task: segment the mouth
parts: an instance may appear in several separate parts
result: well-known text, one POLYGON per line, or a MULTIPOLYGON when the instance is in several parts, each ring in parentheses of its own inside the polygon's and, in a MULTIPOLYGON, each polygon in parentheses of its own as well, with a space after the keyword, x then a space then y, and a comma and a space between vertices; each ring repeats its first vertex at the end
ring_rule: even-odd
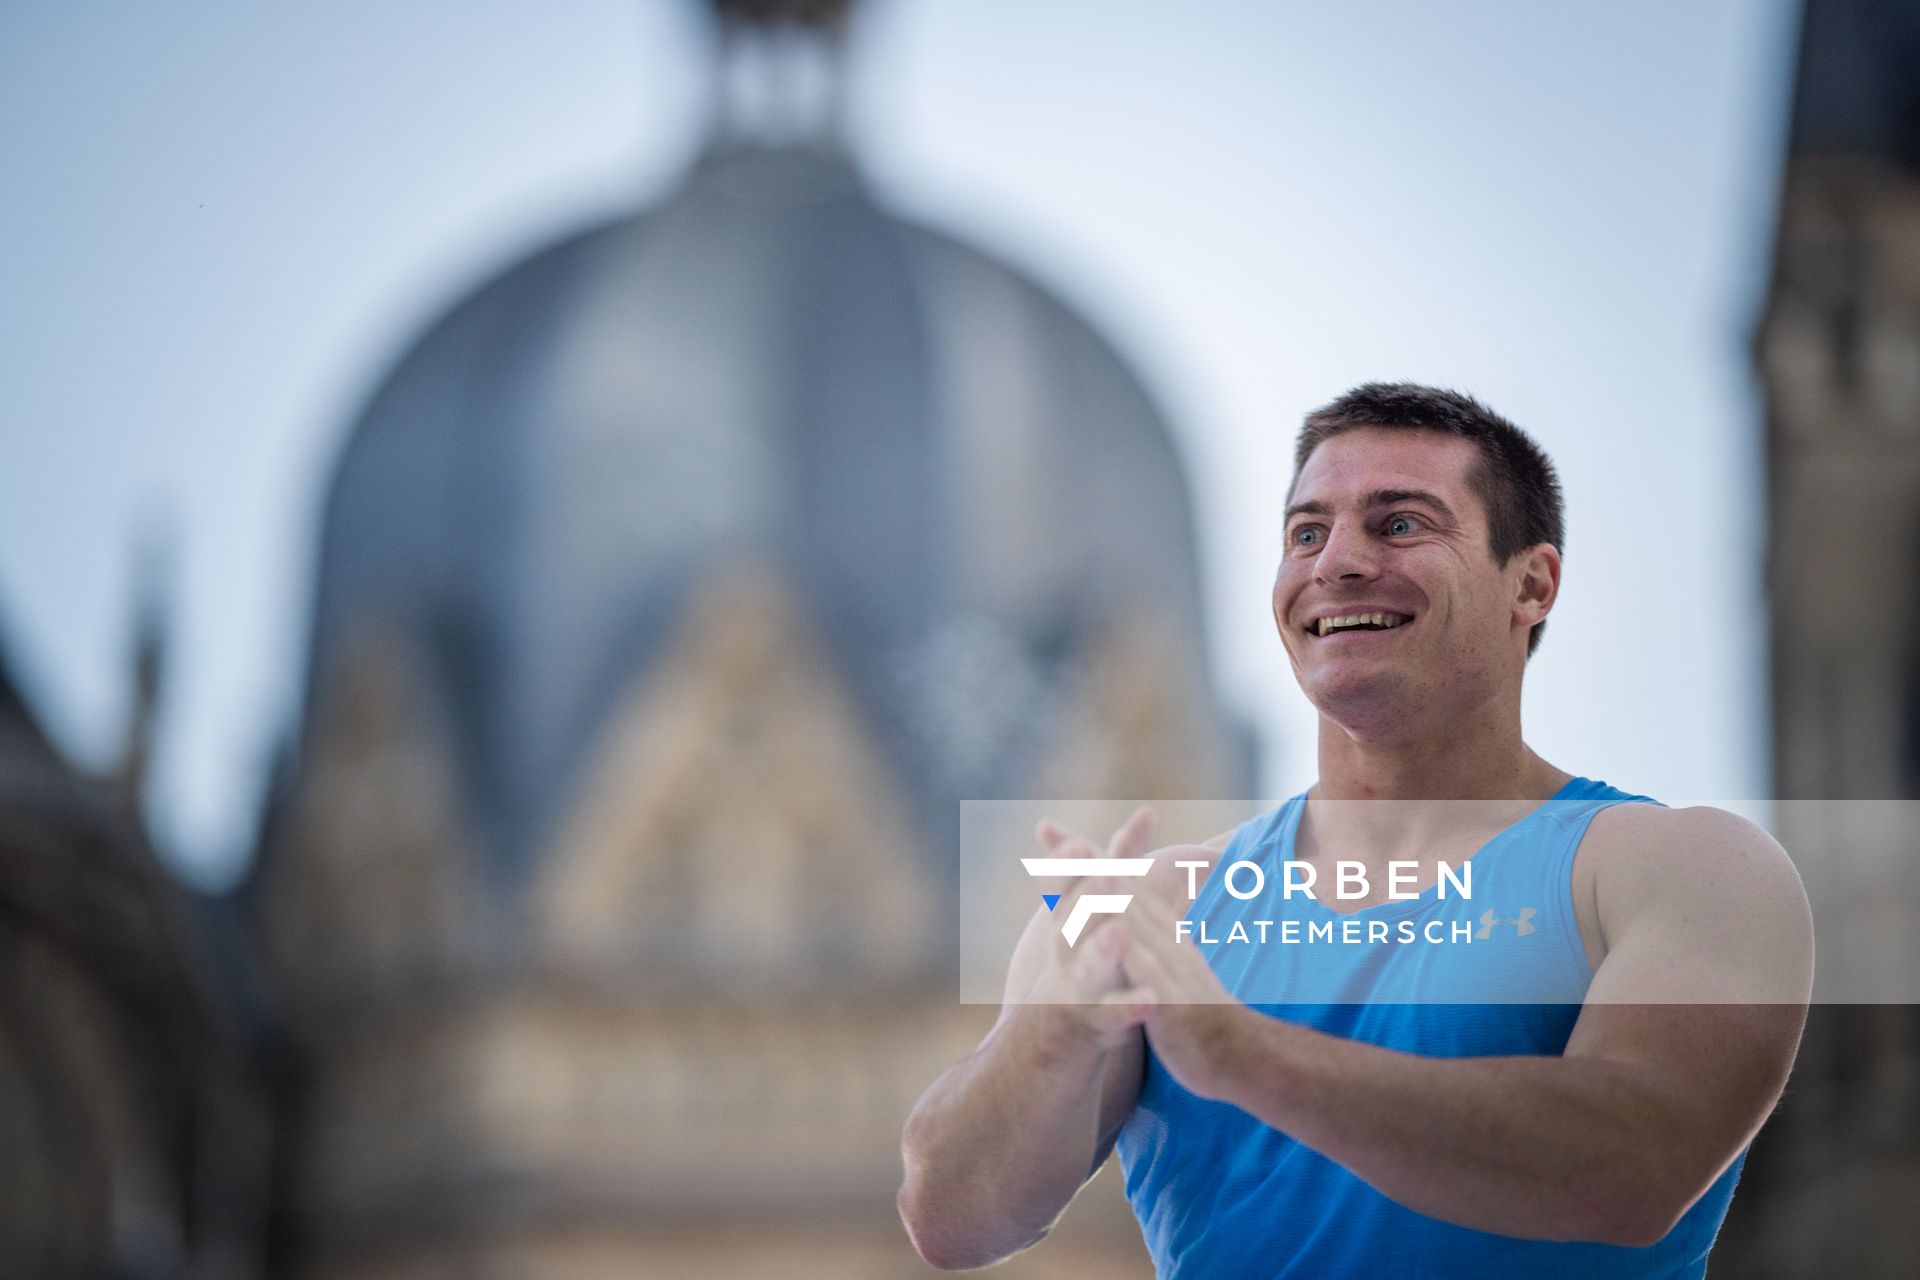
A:
POLYGON ((1376 610, 1331 614, 1318 618, 1303 628, 1309 636, 1318 639, 1327 639, 1335 636, 1395 631, 1414 622, 1414 616, 1396 612, 1376 610))

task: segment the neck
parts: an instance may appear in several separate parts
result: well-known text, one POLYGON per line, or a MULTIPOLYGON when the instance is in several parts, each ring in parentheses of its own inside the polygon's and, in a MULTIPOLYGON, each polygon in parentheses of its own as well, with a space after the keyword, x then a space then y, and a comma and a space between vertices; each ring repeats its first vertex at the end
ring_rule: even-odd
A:
POLYGON ((1499 698, 1463 712, 1450 708, 1446 722, 1414 727, 1399 733, 1356 732, 1322 715, 1319 722, 1319 781, 1314 792, 1322 798, 1416 800, 1547 799, 1572 777, 1535 754, 1522 740, 1517 692, 1513 698, 1499 698))
POLYGON ((1312 791, 1296 839, 1296 857, 1312 860, 1322 848, 1342 851, 1341 856, 1375 862, 1413 848, 1456 860, 1468 856, 1488 838, 1558 792, 1572 776, 1541 758, 1522 741, 1517 697, 1509 703, 1495 703, 1464 714, 1449 708, 1447 723, 1392 737, 1358 732, 1321 716, 1319 740, 1320 779, 1312 791), (1480 802, 1371 804, 1347 802, 1375 801, 1480 802))

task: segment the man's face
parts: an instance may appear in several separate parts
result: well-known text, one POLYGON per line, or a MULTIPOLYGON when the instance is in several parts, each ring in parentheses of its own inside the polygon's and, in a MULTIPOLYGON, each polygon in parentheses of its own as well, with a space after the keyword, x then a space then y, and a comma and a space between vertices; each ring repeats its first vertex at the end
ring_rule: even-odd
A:
POLYGON ((1524 670, 1527 615, 1522 582, 1530 557, 1520 556, 1504 570, 1492 560, 1485 506, 1467 478, 1480 455, 1469 440, 1429 431, 1357 429, 1332 437, 1313 451, 1292 495, 1272 600, 1274 616, 1299 684, 1321 714, 1354 731, 1390 732, 1417 713, 1440 712, 1488 698, 1524 670), (1322 619, 1382 614, 1385 625, 1324 630, 1322 619))

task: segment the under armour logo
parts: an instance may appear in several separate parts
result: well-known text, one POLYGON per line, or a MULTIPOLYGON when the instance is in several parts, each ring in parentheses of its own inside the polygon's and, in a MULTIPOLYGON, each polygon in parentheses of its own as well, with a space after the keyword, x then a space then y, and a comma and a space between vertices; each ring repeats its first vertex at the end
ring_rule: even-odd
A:
MULTIPOLYGON (((1023 858, 1022 862, 1029 874, 1038 877, 1077 877, 1091 875, 1122 877, 1144 876, 1152 869, 1153 861, 1145 858, 1070 858, 1023 858)), ((1132 894, 1082 894, 1076 900, 1062 926, 1062 933, 1070 948, 1074 945, 1093 914, 1122 913, 1132 900, 1132 894)), ((1042 895, 1050 912, 1056 907, 1060 894, 1042 895)))
POLYGON ((1536 915, 1536 909, 1531 907, 1521 908, 1517 917, 1510 919, 1498 918, 1493 910, 1489 909, 1480 916, 1480 928, 1476 931, 1475 938, 1484 940, 1490 937, 1495 927, 1501 925, 1511 925, 1516 927, 1516 936, 1523 937, 1536 931, 1530 920, 1536 915))

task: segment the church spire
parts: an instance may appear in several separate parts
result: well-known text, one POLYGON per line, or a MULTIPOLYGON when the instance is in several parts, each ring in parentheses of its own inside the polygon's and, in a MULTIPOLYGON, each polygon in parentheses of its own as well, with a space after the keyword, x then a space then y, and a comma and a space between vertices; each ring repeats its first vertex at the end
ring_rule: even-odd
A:
POLYGON ((139 817, 151 763, 153 741, 166 666, 173 557, 171 539, 167 534, 149 530, 136 545, 135 600, 131 655, 129 710, 120 763, 114 783, 121 808, 136 821, 139 817))

